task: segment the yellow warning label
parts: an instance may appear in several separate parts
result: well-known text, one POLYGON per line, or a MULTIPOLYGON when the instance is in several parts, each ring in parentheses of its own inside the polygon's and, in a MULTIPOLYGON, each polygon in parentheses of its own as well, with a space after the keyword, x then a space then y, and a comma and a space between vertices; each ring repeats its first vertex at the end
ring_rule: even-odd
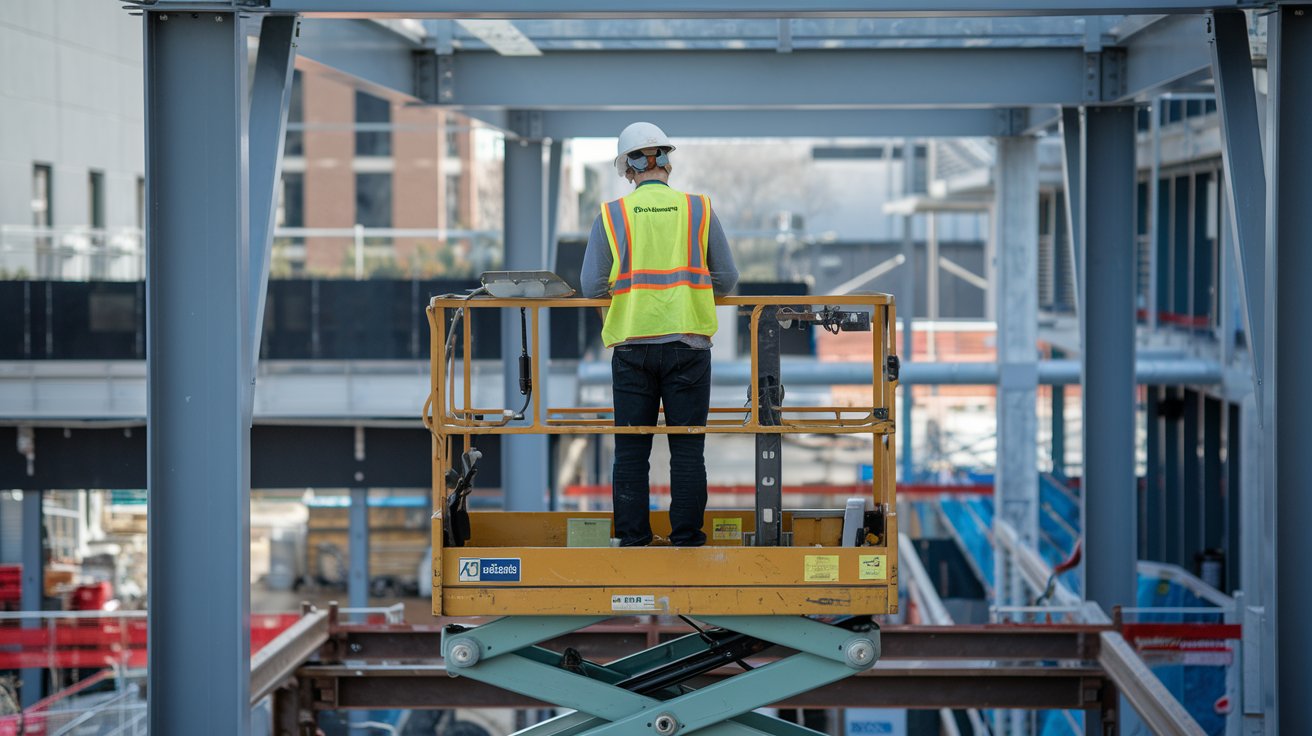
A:
POLYGON ((742 538, 742 527, 743 523, 741 518, 713 518, 712 530, 712 539, 717 540, 740 541, 742 538))
POLYGON ((804 581, 809 582, 837 582, 839 578, 839 555, 805 555, 804 560, 804 581))
POLYGON ((864 580, 887 580, 887 572, 886 555, 859 555, 859 579, 864 580))

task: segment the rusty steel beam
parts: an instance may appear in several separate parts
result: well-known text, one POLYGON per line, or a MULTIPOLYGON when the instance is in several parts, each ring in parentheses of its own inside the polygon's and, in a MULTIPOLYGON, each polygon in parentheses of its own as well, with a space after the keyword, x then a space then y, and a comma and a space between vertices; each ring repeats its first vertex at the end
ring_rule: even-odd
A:
MULTIPOLYGON (((880 662, 874 669, 774 704, 779 707, 831 708, 836 707, 1081 709, 1097 708, 1104 677, 1097 666, 1003 665, 982 662, 938 663, 904 661, 890 666, 880 662)), ((444 665, 417 665, 308 666, 297 675, 312 686, 314 709, 424 709, 462 707, 534 708, 552 705, 467 678, 449 676, 444 665)), ((712 685, 736 674, 733 668, 726 668, 689 682, 695 689, 712 685)))
MULTIPOLYGON (((881 660, 911 659, 916 660, 951 659, 978 660, 1096 660, 1099 655, 1099 635, 1111 626, 1057 624, 1053 625, 983 625, 942 627, 920 626, 889 626, 881 628, 881 660)), ((374 627, 360 626, 342 626, 335 631, 336 655, 324 658, 325 662, 342 660, 420 660, 439 657, 441 626, 374 627)), ((607 622, 543 643, 546 648, 560 651, 571 646, 592 661, 608 661, 692 632, 688 626, 660 623, 611 623, 607 622)))
MULTIPOLYGON (((1060 625, 888 626, 881 629, 882 657, 874 669, 776 704, 782 707, 864 707, 1078 709, 1100 712, 1109 683, 1099 662, 1101 636, 1111 625, 1060 625)), ((450 677, 439 654, 442 628, 449 623, 471 624, 470 620, 438 619, 436 625, 372 626, 332 624, 327 643, 320 650, 319 663, 297 669, 301 712, 338 709, 488 707, 521 708, 550 707, 546 703, 464 677, 450 677)), ((614 619, 543 643, 543 648, 559 651, 572 647, 590 661, 607 662, 691 633, 693 629, 677 621, 614 619)), ((699 689, 735 675, 738 670, 724 667, 688 683, 699 689)), ((763 664, 789 651, 777 646, 751 661, 763 664)))
POLYGON ((253 706, 287 682, 299 666, 316 653, 329 637, 329 612, 317 611, 306 615, 280 634, 250 659, 250 702, 253 706))

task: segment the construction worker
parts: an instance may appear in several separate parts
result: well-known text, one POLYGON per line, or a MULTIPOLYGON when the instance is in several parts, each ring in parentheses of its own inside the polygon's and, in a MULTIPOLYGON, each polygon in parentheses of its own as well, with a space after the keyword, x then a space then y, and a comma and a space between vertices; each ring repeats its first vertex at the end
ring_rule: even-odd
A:
MULTIPOLYGON (((590 234, 581 274, 582 291, 590 298, 613 297, 601 331, 606 347, 615 349, 611 358, 616 426, 656 426, 662 404, 667 426, 706 426, 710 398, 711 340, 717 329, 714 298, 731 292, 739 279, 726 238, 706 196, 680 192, 667 185, 672 168, 669 155, 675 148, 660 127, 637 121, 621 132, 615 164, 618 174, 636 186, 631 194, 603 205, 590 234)), ((652 434, 616 434, 612 479, 615 532, 622 546, 644 546, 654 542, 649 520, 649 462, 652 434)), ((667 435, 671 458, 671 545, 700 547, 707 540, 702 528, 707 496, 703 433, 667 435)))

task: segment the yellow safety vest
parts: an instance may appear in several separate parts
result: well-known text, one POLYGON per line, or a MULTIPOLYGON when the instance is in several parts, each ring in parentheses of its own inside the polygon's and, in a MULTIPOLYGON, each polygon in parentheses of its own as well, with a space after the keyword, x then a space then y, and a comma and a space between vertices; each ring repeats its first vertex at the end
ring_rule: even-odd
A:
POLYGON ((717 325, 711 276, 705 265, 711 209, 708 197, 680 192, 662 184, 649 184, 637 187, 631 194, 602 206, 602 220, 613 258, 609 281, 613 297, 601 332, 606 347, 637 338, 681 334, 715 335, 717 325))

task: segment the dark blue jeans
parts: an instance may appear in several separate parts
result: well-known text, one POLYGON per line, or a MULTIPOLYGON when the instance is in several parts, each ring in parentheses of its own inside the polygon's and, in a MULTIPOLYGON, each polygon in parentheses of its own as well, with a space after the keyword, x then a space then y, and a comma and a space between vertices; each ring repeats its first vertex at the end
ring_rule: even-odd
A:
MULTIPOLYGON (((615 418, 616 426, 655 426, 662 403, 668 426, 705 426, 709 410, 711 363, 711 350, 694 349, 681 342, 619 346, 613 351, 612 366, 615 418)), ((653 438, 651 434, 616 434, 612 480, 615 530, 623 546, 645 546, 653 540, 649 515, 649 461, 653 438)), ((707 484, 704 457, 705 434, 667 434, 671 458, 671 543, 678 546, 702 546, 707 539, 702 529, 707 497, 707 484)))

